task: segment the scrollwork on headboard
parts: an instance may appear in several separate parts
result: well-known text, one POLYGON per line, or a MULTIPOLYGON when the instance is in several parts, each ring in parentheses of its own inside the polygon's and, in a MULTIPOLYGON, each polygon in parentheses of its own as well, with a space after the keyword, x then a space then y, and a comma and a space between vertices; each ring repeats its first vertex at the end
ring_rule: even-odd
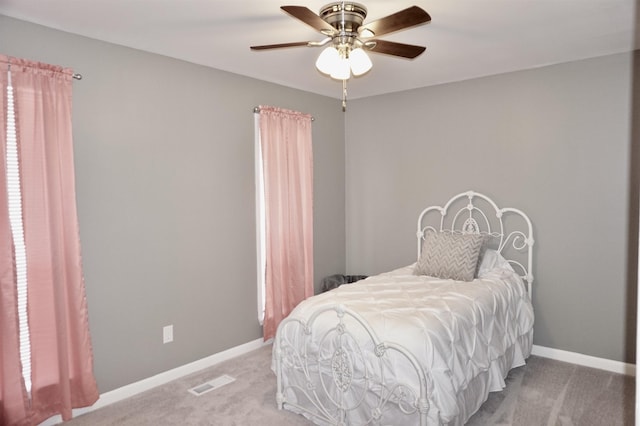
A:
POLYGON ((420 258, 425 232, 430 231, 452 231, 456 232, 482 234, 490 236, 490 247, 498 251, 505 258, 527 283, 528 290, 530 295, 533 281, 532 265, 532 254, 534 242, 532 225, 528 216, 519 209, 511 208, 499 208, 494 201, 485 195, 474 191, 467 191, 454 196, 443 206, 433 206, 425 208, 418 217, 417 231, 418 259, 420 258))

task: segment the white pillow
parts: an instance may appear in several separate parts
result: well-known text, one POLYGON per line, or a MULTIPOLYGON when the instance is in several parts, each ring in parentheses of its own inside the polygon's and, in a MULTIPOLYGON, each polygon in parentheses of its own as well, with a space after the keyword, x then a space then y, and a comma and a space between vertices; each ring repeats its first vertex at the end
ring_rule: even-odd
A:
POLYGON ((492 270, 497 268, 504 269, 513 270, 510 264, 500 253, 495 250, 491 249, 487 249, 485 252, 479 267, 477 276, 480 277, 486 274, 492 270))

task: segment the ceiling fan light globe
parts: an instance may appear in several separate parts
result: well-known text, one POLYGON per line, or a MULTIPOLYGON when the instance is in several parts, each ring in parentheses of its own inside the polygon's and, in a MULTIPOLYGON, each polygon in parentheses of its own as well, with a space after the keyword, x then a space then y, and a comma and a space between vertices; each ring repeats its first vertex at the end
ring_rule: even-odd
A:
POLYGON ((330 75, 339 63, 340 59, 338 51, 333 46, 329 46, 323 50, 317 59, 316 64, 316 68, 322 73, 330 75))
POLYGON ((350 62, 348 58, 342 58, 335 64, 334 68, 330 74, 331 77, 337 80, 349 80, 351 73, 351 67, 350 62))
POLYGON ((369 71, 372 67, 372 63, 369 57, 366 53, 362 48, 356 48, 350 52, 349 58, 350 62, 351 70, 355 76, 359 76, 364 74, 369 71))

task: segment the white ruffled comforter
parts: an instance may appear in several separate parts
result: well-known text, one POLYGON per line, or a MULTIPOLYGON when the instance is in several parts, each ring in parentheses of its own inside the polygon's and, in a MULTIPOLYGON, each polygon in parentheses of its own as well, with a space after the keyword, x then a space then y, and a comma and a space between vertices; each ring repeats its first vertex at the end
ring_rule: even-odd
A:
POLYGON ((482 387, 484 392, 501 390, 504 385, 503 377, 509 369, 524 364, 524 358, 529 355, 534 317, 532 307, 522 279, 511 269, 497 268, 484 272, 481 277, 471 282, 460 282, 413 275, 411 265, 352 284, 342 286, 329 292, 315 296, 303 302, 291 313, 290 317, 304 319, 319 308, 329 305, 341 304, 357 312, 366 319, 382 341, 392 341, 402 344, 418 358, 433 381, 433 391, 430 397, 430 419, 437 419, 440 424, 458 424, 464 422, 478 407, 463 407, 468 399, 485 399, 486 395, 460 397, 470 383, 479 374, 488 372, 488 379, 482 387), (510 364, 496 368, 496 364, 505 364, 504 358, 510 364), (505 358, 507 351, 512 355, 505 358))

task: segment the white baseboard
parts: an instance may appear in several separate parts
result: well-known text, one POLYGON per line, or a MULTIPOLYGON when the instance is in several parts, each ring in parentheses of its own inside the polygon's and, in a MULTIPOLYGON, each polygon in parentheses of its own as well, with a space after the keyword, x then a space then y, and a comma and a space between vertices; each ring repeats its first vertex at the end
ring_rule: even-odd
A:
MULTIPOLYGON (((97 402, 90 407, 82 408, 73 410, 73 418, 98 409, 133 396, 140 393, 201 370, 215 365, 219 363, 255 350, 268 343, 263 342, 263 339, 256 339, 256 340, 237 346, 199 360, 158 374, 153 376, 108 392, 101 394, 97 402)), ((60 416, 53 416, 38 426, 52 426, 63 422, 60 416)))
POLYGON ((636 365, 582 354, 535 345, 533 345, 532 354, 538 356, 589 367, 632 376, 636 376, 636 365))

